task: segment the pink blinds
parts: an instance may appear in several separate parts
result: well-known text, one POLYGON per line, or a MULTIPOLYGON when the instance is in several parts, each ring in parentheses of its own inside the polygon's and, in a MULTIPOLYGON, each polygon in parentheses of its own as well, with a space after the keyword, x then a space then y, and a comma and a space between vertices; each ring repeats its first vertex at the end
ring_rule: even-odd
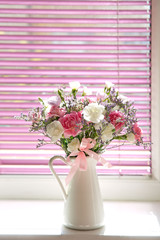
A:
MULTIPOLYGON (((61 0, 57 1, 51 0, 44 1, 40 0, 0 0, 0 174, 46 174, 50 173, 47 165, 50 157, 56 154, 64 154, 59 148, 52 145, 36 149, 37 139, 42 138, 33 133, 28 133, 28 125, 24 122, 19 120, 13 119, 13 115, 20 115, 21 112, 25 113, 32 108, 39 106, 37 102, 38 97, 46 98, 52 95, 55 89, 62 84, 65 84, 72 80, 77 80, 89 87, 94 93, 98 89, 100 90, 106 80, 112 81, 119 88, 120 92, 135 101, 135 105, 138 110, 137 114, 142 128, 145 141, 150 141, 150 18, 150 1, 134 0, 127 1, 91 0, 82 1, 78 0, 61 0)), ((98 168, 99 173, 120 175, 143 175, 150 174, 151 170, 150 151, 134 145, 124 145, 124 146, 107 150, 104 157, 112 163, 113 167, 109 169, 105 169, 100 166, 98 168)), ((65 166, 57 160, 56 165, 57 171, 62 173, 67 171, 65 166)))

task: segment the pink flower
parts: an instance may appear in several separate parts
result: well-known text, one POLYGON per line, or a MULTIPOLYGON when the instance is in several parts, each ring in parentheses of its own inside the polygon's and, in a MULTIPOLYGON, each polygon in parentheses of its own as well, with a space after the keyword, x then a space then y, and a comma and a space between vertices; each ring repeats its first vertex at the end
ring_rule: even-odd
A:
POLYGON ((57 107, 56 105, 52 105, 52 106, 48 114, 47 113, 47 118, 56 117, 63 117, 65 113, 64 109, 57 107))
POLYGON ((86 100, 90 103, 94 102, 92 98, 88 98, 87 96, 82 97, 84 98, 80 98, 80 99, 83 104, 86 100))
POLYGON ((121 112, 117 111, 114 111, 109 114, 110 121, 113 125, 115 127, 116 131, 122 128, 125 123, 125 119, 123 114, 121 112))
POLYGON ((30 113, 29 111, 29 116, 31 121, 34 123, 36 123, 40 121, 42 116, 41 117, 41 113, 39 112, 35 112, 31 111, 30 113))
POLYGON ((142 131, 140 127, 139 128, 138 123, 135 123, 133 127, 133 132, 135 136, 135 139, 139 141, 140 143, 141 139, 142 131))
POLYGON ((74 111, 69 114, 67 114, 60 118, 59 120, 61 123, 64 129, 64 137, 68 137, 72 136, 75 137, 81 130, 80 131, 81 125, 81 121, 82 119, 81 112, 76 112, 74 111))

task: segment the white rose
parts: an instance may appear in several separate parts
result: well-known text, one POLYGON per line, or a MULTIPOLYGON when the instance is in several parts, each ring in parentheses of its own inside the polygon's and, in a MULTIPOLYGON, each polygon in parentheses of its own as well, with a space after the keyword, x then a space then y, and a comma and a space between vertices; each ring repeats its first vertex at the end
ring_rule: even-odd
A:
POLYGON ((60 122, 58 121, 55 121, 51 122, 51 123, 47 125, 47 131, 46 131, 49 137, 51 137, 52 142, 55 143, 62 135, 64 131, 64 129, 60 122))
POLYGON ((127 140, 130 142, 134 142, 135 141, 135 137, 133 133, 129 133, 128 135, 127 133, 127 140))
POLYGON ((103 114, 105 109, 104 106, 97 103, 91 103, 89 104, 84 108, 82 114, 83 112, 84 118, 85 120, 90 121, 94 123, 98 123, 102 120, 104 119, 104 115, 103 114))
POLYGON ((105 86, 106 88, 110 88, 114 86, 114 84, 113 83, 109 81, 105 81, 105 86))
POLYGON ((78 138, 74 138, 68 145, 68 151, 70 152, 77 151, 80 146, 80 142, 78 138))
POLYGON ((107 141, 112 139, 113 138, 113 134, 112 129, 113 131, 114 127, 110 122, 107 127, 103 130, 101 138, 102 138, 102 141, 107 141))
POLYGON ((78 89, 80 87, 80 83, 77 81, 71 81, 73 82, 69 82, 69 85, 71 89, 78 89))

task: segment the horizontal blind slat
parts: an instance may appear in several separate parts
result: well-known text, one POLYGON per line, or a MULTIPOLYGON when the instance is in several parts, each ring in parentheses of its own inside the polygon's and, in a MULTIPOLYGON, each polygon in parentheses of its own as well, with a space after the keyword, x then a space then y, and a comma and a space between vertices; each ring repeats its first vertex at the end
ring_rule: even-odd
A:
MULTIPOLYGON (((58 9, 53 10, 51 9, 6 9, 8 8, 4 9, 1 8, 0 11, 0 15, 1 13, 12 14, 53 14, 58 15, 62 14, 71 15, 84 15, 86 14, 99 15, 97 14, 102 15, 108 14, 113 15, 117 15, 117 10, 81 10, 73 9, 75 10, 65 9, 66 10, 58 9)), ((150 13, 150 11, 148 10, 121 10, 120 8, 119 13, 119 15, 139 15, 144 14, 149 15, 150 13)))
POLYGON ((115 76, 150 76, 150 73, 146 70, 147 71, 142 70, 132 71, 128 70, 124 71, 122 70, 118 71, 112 70, 100 70, 102 71, 96 70, 50 70, 32 69, 0 69, 0 74, 9 74, 14 75, 12 74, 19 75, 42 75, 40 74, 49 75, 70 75, 88 75, 92 74, 98 76, 106 75, 115 76))
MULTIPOLYGON (((64 83, 62 84, 66 84, 70 81, 78 81, 82 84, 86 84, 91 86, 95 84, 104 84, 105 78, 98 78, 94 76, 90 78, 81 78, 83 77, 75 78, 71 77, 67 78, 68 77, 64 78, 58 77, 57 78, 53 77, 48 78, 48 77, 26 77, 22 76, 24 77, 0 77, 0 83, 4 83, 4 79, 6 83, 13 83, 15 84, 20 83, 23 81, 24 85, 26 82, 26 84, 33 83, 33 81, 35 85, 37 83, 46 84, 57 84, 60 82, 64 83)), ((122 79, 116 78, 107 78, 108 81, 112 81, 114 84, 118 84, 118 82, 120 86, 122 85, 133 84, 133 80, 134 80, 134 84, 138 84, 136 83, 143 85, 150 84, 150 81, 147 77, 141 78, 136 77, 138 78, 120 78, 122 79)), ((0 86, 1 91, 5 91, 6 90, 3 86, 0 86)), ((18 85, 17 88, 19 87, 18 85)))
MULTIPOLYGON (((77 5, 87 5, 87 6, 91 4, 92 2, 92 6, 109 6, 107 5, 115 6, 117 5, 117 1, 83 1, 45 1, 45 2, 41 0, 36 1, 26 0, 20 1, 22 0, 14 0, 14 3, 13 0, 1 0, 0 3, 1 4, 5 4, 14 5, 18 4, 19 5, 29 5, 27 4, 36 5, 46 5, 44 6, 56 5, 60 6, 61 5, 72 5, 70 6, 77 5)), ((135 6, 144 5, 149 5, 149 2, 145 1, 133 1, 129 0, 131 1, 119 1, 119 5, 137 5, 135 6)))
MULTIPOLYGON (((102 36, 64 36, 58 35, 60 36, 38 35, 0 35, 0 40, 21 40, 19 41, 26 40, 30 40, 37 41, 35 40, 41 41, 39 40, 48 41, 52 41, 56 40, 61 41, 107 41, 109 38, 110 40, 114 38, 115 39, 114 37, 102 36)), ((148 48, 149 50, 149 46, 146 46, 146 50, 148 48)), ((139 35, 137 32, 137 30, 136 29, 136 34, 139 35)), ((131 47, 135 45, 129 45, 131 47)), ((126 36, 125 38, 127 38, 126 36)), ((118 41, 118 38, 117 39, 118 41)), ((121 38, 120 39, 121 41, 121 38)))
POLYGON ((60 61, 56 62, 50 61, 47 62, 43 61, 0 61, 0 66, 37 66, 49 66, 53 67, 54 66, 58 67, 62 66, 67 67, 84 67, 88 66, 93 67, 130 67, 137 67, 135 68, 144 67, 150 67, 150 63, 146 62, 137 62, 133 63, 127 62, 103 62, 105 61, 101 62, 82 62, 76 61, 78 62, 66 62, 60 61))
MULTIPOLYGON (((62 24, 70 23, 74 24, 81 23, 101 24, 105 23, 106 24, 115 24, 117 23, 117 19, 113 19, 97 18, 86 18, 82 19, 76 18, 55 18, 37 18, 19 17, 17 16, 16 18, 4 17, 0 17, 0 22, 6 22, 24 23, 64 23, 62 24)), ((123 18, 119 19, 119 21, 120 24, 129 23, 141 23, 150 24, 150 20, 148 19, 136 19, 128 18, 122 19, 123 18)), ((105 3, 104 1, 103 3, 105 3)))
MULTIPOLYGON (((87 50, 108 50, 109 48, 108 44, 103 45, 101 44, 84 45, 76 44, 78 45, 70 44, 66 45, 66 44, 61 45, 53 44, 3 44, 3 42, 0 46, 0 49, 13 49, 32 49, 34 50, 39 49, 54 50, 54 49, 58 50, 62 49, 67 50, 82 50, 80 49, 87 50)), ((104 55, 104 57, 111 58, 115 58, 117 55, 117 53, 108 53, 104 54, 100 53, 79 53, 78 55, 75 53, 35 53, 37 52, 33 53, 36 54, 33 56, 41 56, 39 57, 46 56, 47 58, 52 57, 66 57, 83 58, 91 56, 92 57, 96 57, 100 56, 101 59, 104 55)), ((141 58, 145 57, 145 59, 149 58, 151 54, 147 53, 121 53, 118 55, 122 58, 129 58, 127 57, 134 58, 141 58)), ((122 41, 132 41, 134 40, 140 42, 149 41, 148 37, 123 37, 122 41)), ((112 41, 112 42, 117 40, 117 38, 113 37, 107 37, 107 41, 112 41)), ((3 55, 4 52, 0 52, 1 56, 5 56, 5 57, 9 56, 9 54, 7 55, 3 55)), ((10 52, 10 56, 14 55, 15 56, 16 55, 11 52, 10 52)), ((143 46, 139 46, 140 49, 143 46)), ((132 45, 135 49, 135 44, 134 46, 132 45)), ((25 55, 20 55, 21 57, 25 55)), ((27 53, 30 54, 34 54, 32 53, 27 53)), ((25 54, 27 54, 26 51, 25 54)))
MULTIPOLYGON (((105 32, 110 33, 108 32, 114 33, 112 32, 117 33, 117 28, 115 27, 107 27, 103 28, 91 27, 93 28, 85 27, 86 28, 78 27, 77 28, 71 27, 62 27, 64 28, 58 27, 22 27, 20 26, 16 27, 0 26, 0 31, 21 32, 49 32, 53 33, 54 31, 61 32, 75 32, 73 33, 81 32, 85 32, 89 33, 91 32, 96 33, 100 32, 105 33, 105 32)), ((142 27, 133 28, 135 27, 129 28, 125 27, 125 28, 120 27, 119 29, 119 33, 128 32, 135 32, 137 33, 138 31, 147 33, 151 31, 147 28, 145 27, 142 28, 142 27)))

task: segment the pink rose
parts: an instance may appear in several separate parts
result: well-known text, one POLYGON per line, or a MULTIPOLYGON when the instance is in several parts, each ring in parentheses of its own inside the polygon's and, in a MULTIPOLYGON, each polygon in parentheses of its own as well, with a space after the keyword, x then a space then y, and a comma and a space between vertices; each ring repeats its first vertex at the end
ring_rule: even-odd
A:
POLYGON ((56 117, 63 117, 65 113, 64 109, 57 107, 56 105, 52 105, 52 106, 48 114, 47 113, 47 118, 56 117))
POLYGON ((135 139, 139 141, 140 143, 141 139, 142 131, 140 127, 139 128, 138 123, 135 123, 133 127, 133 132, 135 136, 135 139))
POLYGON ((60 118, 59 120, 61 123, 64 129, 64 137, 68 137, 72 136, 75 137, 81 130, 80 131, 81 125, 81 121, 82 119, 81 112, 76 112, 74 111, 69 114, 67 114, 60 118))
POLYGON ((125 119, 123 114, 122 113, 117 111, 114 111, 109 114, 110 121, 113 125, 115 127, 116 131, 122 128, 125 123, 125 119))

